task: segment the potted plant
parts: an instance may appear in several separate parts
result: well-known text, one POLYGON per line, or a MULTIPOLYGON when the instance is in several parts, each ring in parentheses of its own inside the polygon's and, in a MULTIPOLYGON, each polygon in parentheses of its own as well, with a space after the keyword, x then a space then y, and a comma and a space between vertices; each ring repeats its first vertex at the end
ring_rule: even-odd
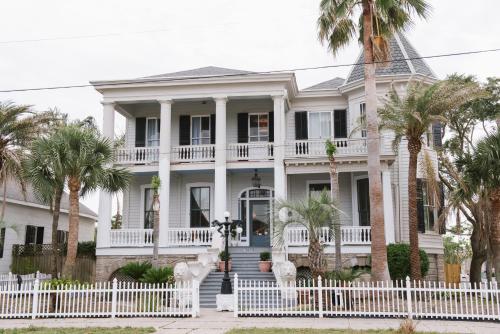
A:
POLYGON ((226 257, 228 260, 228 271, 231 271, 231 256, 229 252, 228 251, 227 255, 225 251, 221 251, 219 254, 219 264, 218 262, 219 270, 220 272, 224 272, 225 268, 225 263, 226 257))
POLYGON ((271 270, 272 262, 271 260, 270 262, 271 256, 270 252, 265 251, 260 253, 260 259, 259 266, 260 272, 268 272, 271 270))

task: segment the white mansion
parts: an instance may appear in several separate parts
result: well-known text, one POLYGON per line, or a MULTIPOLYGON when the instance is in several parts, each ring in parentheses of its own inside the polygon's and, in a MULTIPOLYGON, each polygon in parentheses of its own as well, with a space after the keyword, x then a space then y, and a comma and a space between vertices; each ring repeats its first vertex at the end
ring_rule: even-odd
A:
MULTIPOLYGON (((208 67, 129 80, 97 81, 91 83, 103 97, 103 134, 112 139, 115 135, 115 112, 126 117, 125 145, 116 151, 116 166, 127 166, 133 174, 132 182, 123 197, 123 223, 121 229, 111 229, 112 195, 102 191, 100 198, 97 240, 97 279, 108 279, 113 272, 127 262, 152 258, 152 194, 150 183, 153 175, 159 175, 161 180, 159 253, 162 263, 175 263, 184 260, 195 264, 200 255, 209 253, 216 234, 210 227, 212 220, 224 221, 224 212, 229 211, 232 219, 243 220, 243 232, 232 236, 232 247, 272 248, 273 200, 278 199, 299 200, 330 187, 328 162, 324 144, 325 138, 331 138, 339 149, 336 158, 338 164, 342 229, 342 248, 347 266, 367 264, 370 252, 370 231, 367 165, 366 131, 357 127, 365 111, 362 65, 355 65, 346 79, 336 78, 302 90, 298 89, 294 73, 258 73, 214 67, 208 67)), ((408 241, 407 171, 409 162, 405 142, 397 153, 392 148, 392 133, 382 130, 380 140, 385 227, 387 243, 408 241)), ((377 90, 381 101, 391 84, 402 91, 410 79, 432 83, 437 77, 422 59, 413 59, 418 54, 403 35, 396 35, 391 42, 392 59, 412 59, 392 62, 389 67, 377 69, 377 90)), ((442 279, 443 253, 442 240, 436 225, 438 212, 425 195, 425 183, 421 182, 419 202, 420 245, 429 255, 431 266, 428 279, 442 279)), ((298 267, 307 265, 307 231, 301 228, 289 228, 284 245, 286 257, 298 267)), ((436 161, 433 147, 441 142, 440 127, 429 129, 425 148, 436 161)), ((323 238, 329 267, 333 267, 333 239, 326 228, 323 238)))

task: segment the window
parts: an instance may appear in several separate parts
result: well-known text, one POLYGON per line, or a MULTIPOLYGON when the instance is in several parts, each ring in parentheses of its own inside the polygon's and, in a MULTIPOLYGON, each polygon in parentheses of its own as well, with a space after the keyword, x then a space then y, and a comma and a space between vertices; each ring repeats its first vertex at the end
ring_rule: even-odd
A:
POLYGON ((39 226, 27 225, 26 228, 25 239, 25 243, 26 245, 33 244, 43 244, 43 241, 44 227, 39 226))
POLYGON ((154 147, 159 146, 160 142, 160 119, 158 118, 147 118, 146 127, 146 146, 149 147, 154 147))
POLYGON ((362 128, 361 129, 361 137, 365 138, 366 136, 367 138, 366 120, 366 105, 365 103, 361 103, 360 106, 360 124, 362 128))
POLYGON ((57 243, 59 244, 63 244, 67 243, 68 237, 68 231, 58 230, 57 231, 57 243))
POLYGON ((426 231, 434 231, 434 213, 435 209, 434 200, 434 196, 430 192, 427 182, 423 179, 417 179, 417 207, 418 219, 419 231, 423 233, 426 231))
POLYGON ((325 182, 323 183, 313 183, 309 184, 308 188, 308 192, 310 197, 319 197, 324 190, 328 191, 329 193, 331 189, 331 185, 329 182, 325 182))
POLYGON ((210 227, 210 187, 190 187, 190 227, 194 228, 199 227, 210 227))
POLYGON ((309 127, 308 129, 309 139, 326 139, 331 137, 331 112, 309 112, 309 122, 308 120, 309 127))
POLYGON ((266 112, 261 114, 249 114, 249 142, 265 142, 269 141, 269 129, 268 118, 269 116, 266 112))
POLYGON ((5 241, 5 236, 6 230, 5 228, 1 228, 0 231, 0 258, 3 258, 4 249, 5 241))
POLYGON ((153 195, 154 193, 152 188, 145 188, 144 191, 144 228, 147 229, 152 229, 153 227, 154 221, 153 200, 153 195))
POLYGON ((210 144, 210 116, 193 116, 191 119, 191 145, 197 145, 210 144))

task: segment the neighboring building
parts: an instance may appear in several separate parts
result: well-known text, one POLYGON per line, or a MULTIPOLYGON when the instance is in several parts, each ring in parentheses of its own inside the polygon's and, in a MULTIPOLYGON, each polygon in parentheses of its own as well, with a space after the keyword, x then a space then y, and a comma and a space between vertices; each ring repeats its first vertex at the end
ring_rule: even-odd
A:
MULTIPOLYGON (((150 182, 152 175, 159 175, 162 183, 160 193, 160 256, 166 264, 193 258, 198 254, 206 252, 212 241, 212 231, 209 226, 214 219, 223 221, 226 209, 233 219, 241 219, 244 223, 242 235, 236 236, 234 243, 241 247, 271 247, 273 204, 274 199, 300 200, 330 187, 328 161, 325 154, 324 140, 331 137, 338 148, 337 159, 339 176, 343 247, 347 265, 365 265, 370 253, 370 232, 367 163, 366 129, 359 129, 359 120, 365 113, 362 65, 355 65, 346 79, 336 78, 302 90, 298 89, 294 72, 262 74, 215 67, 208 67, 130 80, 97 81, 92 83, 103 96, 103 134, 113 139, 115 111, 126 117, 125 146, 117 150, 116 166, 127 166, 134 174, 129 188, 124 193, 122 230, 110 230, 112 196, 101 192, 97 241, 97 279, 108 279, 112 273, 126 262, 150 257, 152 253, 152 194, 150 182), (260 188, 253 186, 260 179, 260 188)), ((385 226, 387 243, 408 241, 408 219, 407 180, 408 158, 406 143, 402 143, 397 153, 392 148, 393 134, 382 130, 380 139, 385 226)), ((421 246, 430 254, 431 264, 428 279, 442 279, 443 253, 442 239, 436 227, 437 210, 425 195, 425 182, 420 182, 419 213, 421 246)), ((391 84, 403 91, 410 79, 431 83, 438 79, 422 59, 397 61, 377 71, 377 91, 381 99, 391 84)), ((307 240, 304 228, 289 229, 286 246, 288 257, 298 267, 307 265, 307 240)), ((413 58, 418 54, 403 35, 396 35, 391 42, 391 54, 394 59, 413 58)), ((433 129, 429 129, 424 150, 429 152, 437 167, 436 153, 433 149, 433 129)), ((325 239, 330 242, 326 249, 329 267, 333 269, 334 253, 332 239, 329 234, 325 239)), ((440 133, 435 135, 436 143, 440 142, 440 133)), ((418 177, 423 180, 424 176, 419 169, 418 177)))
MULTIPOLYGON (((0 273, 9 273, 12 260, 12 246, 16 244, 50 244, 52 239, 52 214, 49 207, 38 200, 33 193, 32 187, 28 185, 24 196, 19 185, 12 181, 8 181, 6 191, 6 205, 4 217, 4 227, 0 228, 0 273)), ((89 241, 94 240, 95 224, 98 216, 91 210, 80 202, 80 214, 79 241, 89 241)), ((58 233, 58 239, 62 242, 66 242, 68 230, 68 219, 69 197, 65 192, 62 199, 58 233)), ((2 205, 3 199, 3 188, 0 191, 0 205, 2 205)))

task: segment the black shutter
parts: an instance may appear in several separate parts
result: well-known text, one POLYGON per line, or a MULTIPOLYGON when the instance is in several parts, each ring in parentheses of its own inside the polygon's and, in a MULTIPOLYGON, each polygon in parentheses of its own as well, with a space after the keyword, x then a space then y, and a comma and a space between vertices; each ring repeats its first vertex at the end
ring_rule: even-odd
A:
POLYGON ((248 141, 248 113, 238 113, 237 116, 237 123, 238 131, 237 135, 238 143, 247 143, 248 141))
POLYGON ((295 134, 296 140, 303 140, 308 139, 308 129, 307 116, 307 112, 305 111, 301 111, 299 112, 295 112, 295 134))
POLYGON ((211 114, 210 117, 210 142, 211 144, 215 144, 216 140, 216 114, 211 114))
POLYGON ((31 244, 35 242, 35 237, 36 229, 35 227, 31 225, 27 225, 26 227, 25 234, 25 245, 31 244))
POLYGON ((442 219, 440 219, 444 209, 445 201, 445 194, 444 187, 443 183, 439 183, 439 202, 440 204, 438 212, 438 221, 441 223, 439 227, 439 233, 441 234, 445 234, 446 232, 446 222, 442 219))
POLYGON ((274 142, 274 112, 269 112, 268 117, 268 130, 269 142, 274 142))
POLYGON ((136 118, 135 141, 135 147, 145 147, 146 141, 145 143, 146 137, 145 139, 146 133, 146 118, 136 118))
POLYGON ((435 123, 432 125, 433 141, 434 147, 438 147, 438 148, 442 147, 442 125, 439 123, 435 123))
POLYGON ((191 123, 190 116, 188 115, 181 115, 179 118, 179 145, 190 145, 190 127, 191 123))
POLYGON ((347 138, 347 111, 345 110, 334 110, 334 138, 347 138))
POLYGON ((418 231, 422 233, 425 233, 425 225, 424 215, 423 194, 423 189, 422 189, 424 185, 422 179, 417 179, 417 209, 418 227, 418 231))
POLYGON ((43 244, 44 231, 44 227, 37 227, 36 230, 36 244, 40 244, 39 245, 43 244))

